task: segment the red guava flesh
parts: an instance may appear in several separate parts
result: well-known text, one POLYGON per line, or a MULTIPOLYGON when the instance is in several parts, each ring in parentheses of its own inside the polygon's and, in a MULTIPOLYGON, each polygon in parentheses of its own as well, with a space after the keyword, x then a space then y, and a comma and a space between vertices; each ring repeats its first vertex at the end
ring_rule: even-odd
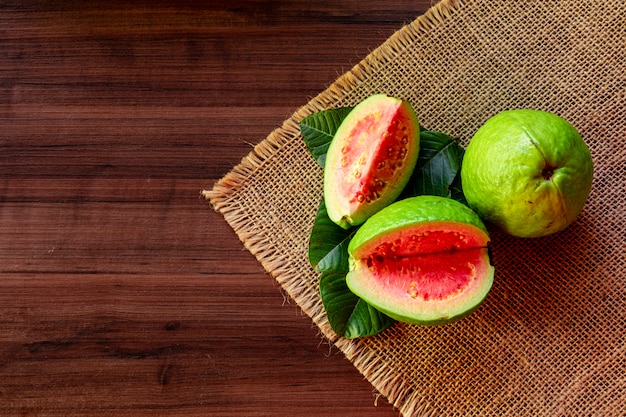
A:
POLYGON ((393 292, 404 292, 413 298, 417 298, 427 301, 431 299, 444 300, 453 297, 467 288, 476 277, 476 265, 481 263, 482 253, 482 248, 467 244, 469 240, 475 240, 457 232, 437 230, 413 230, 412 236, 396 236, 394 242, 384 242, 376 246, 371 252, 363 254, 366 265, 373 275, 384 276, 394 276, 394 280, 386 283, 393 292))
POLYGON ((352 269, 347 278, 350 289, 370 304, 399 321, 416 324, 446 324, 465 316, 479 305, 487 295, 493 280, 493 268, 490 264, 487 246, 489 239, 485 232, 472 224, 433 221, 421 223, 384 234, 361 245, 352 255, 352 269))
POLYGON ((384 95, 375 95, 363 101, 353 109, 339 127, 328 150, 325 166, 324 191, 326 205, 330 219, 345 228, 363 223, 370 216, 397 198, 408 181, 415 166, 419 150, 419 124, 412 108, 408 102, 384 95))
POLYGON ((339 182, 339 189, 348 196, 348 201, 354 205, 365 202, 369 203, 379 198, 381 193, 389 182, 393 182, 394 178, 397 174, 396 170, 401 168, 408 153, 408 140, 407 128, 402 121, 395 119, 387 126, 377 126, 381 116, 370 114, 358 121, 350 133, 351 138, 360 138, 343 146, 341 150, 342 155, 341 164, 342 169, 336 176, 347 177, 353 181, 339 182), (378 142, 377 137, 381 138, 378 142))

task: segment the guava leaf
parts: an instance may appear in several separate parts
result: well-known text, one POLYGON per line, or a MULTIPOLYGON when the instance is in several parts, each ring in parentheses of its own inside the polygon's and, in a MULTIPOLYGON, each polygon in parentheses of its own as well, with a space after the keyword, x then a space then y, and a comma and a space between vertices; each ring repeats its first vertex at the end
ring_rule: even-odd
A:
POLYGON ((365 302, 363 299, 359 299, 349 320, 346 325, 343 336, 347 338, 367 337, 375 335, 392 326, 396 321, 365 302))
POLYGON ((422 195, 435 195, 445 197, 451 197, 451 187, 460 170, 463 149, 454 139, 445 133, 429 130, 425 130, 420 133, 420 150, 417 163, 412 175, 400 198, 422 195))
MULTIPOLYGON (((461 174, 460 169, 450 186, 450 198, 459 202, 467 206, 468 204, 463 192, 462 187, 461 174)), ((459 147, 459 153, 460 165, 462 165, 462 162, 465 151, 462 147, 459 147)))
POLYGON ((346 283, 346 271, 323 272, 320 281, 320 291, 323 304, 330 324, 335 333, 350 338, 373 336, 391 326, 395 321, 371 306, 350 291, 346 283))
POLYGON ((344 229, 333 222, 328 216, 323 198, 318 209, 310 236, 308 253, 309 261, 314 268, 319 271, 348 271, 348 255, 347 248, 349 243, 357 228, 344 229))
POLYGON ((300 125, 301 133, 304 141, 310 153, 320 166, 324 167, 326 155, 329 146, 338 127, 352 109, 352 107, 342 107, 340 108, 324 110, 310 115, 301 120, 300 125))
POLYGON ((394 321, 351 292, 346 283, 345 279, 349 269, 348 254, 348 245, 358 227, 354 227, 347 230, 335 224, 328 216, 324 201, 322 200, 319 206, 311 233, 309 245, 309 261, 315 269, 322 272, 319 284, 321 297, 329 322, 336 333, 349 338, 372 336, 389 327, 394 321))

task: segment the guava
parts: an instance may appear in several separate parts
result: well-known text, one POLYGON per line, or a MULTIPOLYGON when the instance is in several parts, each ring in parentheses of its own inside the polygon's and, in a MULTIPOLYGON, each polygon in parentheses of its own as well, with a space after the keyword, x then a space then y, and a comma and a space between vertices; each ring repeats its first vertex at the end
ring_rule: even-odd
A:
POLYGON ((476 213, 466 206, 452 199, 438 196, 421 195, 394 202, 371 217, 357 230, 348 247, 350 269, 346 277, 346 282, 350 290, 369 304, 396 320, 410 324, 437 325, 449 323, 466 316, 477 308, 488 295, 494 279, 494 268, 490 263, 488 247, 490 240, 487 229, 476 213))
POLYGON ((530 109, 516 109, 501 112, 487 120, 476 132, 467 146, 461 170, 462 187, 468 204, 486 222, 513 236, 530 238, 544 236, 561 231, 571 224, 581 212, 589 196, 593 178, 593 163, 589 149, 574 126, 558 115, 548 112, 530 109))
POLYGON ((343 228, 359 225, 372 215, 396 199, 408 182, 415 167, 419 151, 419 122, 411 104, 407 101, 381 94, 377 94, 367 98, 355 106, 338 127, 327 151, 324 173, 324 197, 329 218, 343 228))

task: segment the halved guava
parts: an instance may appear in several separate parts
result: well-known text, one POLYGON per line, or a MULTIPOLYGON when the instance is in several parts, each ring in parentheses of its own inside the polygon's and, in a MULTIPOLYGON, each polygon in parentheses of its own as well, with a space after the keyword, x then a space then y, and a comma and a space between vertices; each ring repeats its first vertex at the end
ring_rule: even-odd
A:
POLYGON ((466 316, 481 304, 489 292, 493 282, 494 269, 490 262, 488 249, 489 239, 488 231, 476 213, 466 206, 452 199, 434 196, 419 196, 398 201, 381 210, 366 221, 355 234, 348 247, 350 270, 346 278, 349 289, 355 294, 380 311, 401 322, 426 325, 445 324, 466 316))
POLYGON ((346 117, 339 126, 331 142, 326 156, 324 176, 324 196, 329 218, 343 228, 362 224, 369 217, 395 200, 406 185, 415 167, 419 151, 419 122, 411 104, 407 101, 381 94, 376 94, 359 103, 346 117))

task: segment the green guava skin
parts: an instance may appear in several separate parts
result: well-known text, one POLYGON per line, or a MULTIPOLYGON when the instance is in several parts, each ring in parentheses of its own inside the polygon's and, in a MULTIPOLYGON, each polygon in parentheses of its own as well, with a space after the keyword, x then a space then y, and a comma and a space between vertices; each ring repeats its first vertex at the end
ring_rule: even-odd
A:
POLYGON ((588 198, 592 184, 593 164, 590 151, 578 132, 571 124, 559 116, 548 112, 530 109, 516 109, 501 112, 487 120, 472 137, 465 153, 461 171, 462 187, 468 204, 485 222, 493 225, 509 235, 526 238, 540 237, 559 232, 571 224, 579 215, 588 198))
MULTIPOLYGON (((465 317, 478 308, 487 296, 493 284, 495 268, 490 264, 488 251, 489 235, 486 227, 477 214, 466 206, 452 199, 435 196, 422 195, 397 201, 375 214, 362 225, 351 240, 348 247, 350 270, 347 275, 346 282, 351 291, 370 304, 390 317, 401 322, 418 325, 442 325, 451 323, 465 317), (422 224, 429 225, 434 224, 447 230, 463 230, 471 234, 465 239, 474 239, 479 246, 472 249, 481 250, 478 281, 468 291, 447 301, 432 300, 428 302, 422 302, 416 307, 415 302, 403 293, 385 294, 385 285, 380 284, 383 279, 369 273, 363 258, 363 248, 373 243, 396 238, 398 232, 409 231, 422 224)), ((441 253, 435 252, 430 255, 437 257, 441 253)), ((390 276, 391 281, 397 278, 390 276)), ((410 279, 420 279, 416 276, 410 279)))
POLYGON ((400 194, 408 182, 416 164, 420 147, 419 121, 410 102, 383 94, 375 94, 360 102, 347 116, 339 126, 327 151, 324 172, 324 197, 328 215, 333 222, 345 229, 362 224, 372 215, 395 200, 400 194), (384 135, 395 140, 404 135, 406 141, 402 146, 405 153, 401 167, 390 172, 392 159, 388 159, 386 148, 400 142, 389 143, 384 135), (353 160, 345 167, 342 161, 345 148, 350 148, 350 155, 357 153, 361 156, 364 166, 357 179, 353 174, 356 167, 353 160), (354 193, 360 191, 373 194, 374 183, 385 184, 375 191, 376 199, 357 202, 354 193), (400 119, 403 131, 399 133, 393 125, 385 123, 400 119), (365 120, 380 118, 377 123, 369 123, 365 120), (367 127, 378 134, 365 133, 367 127), (381 161, 385 168, 376 168, 381 161), (359 136, 363 134, 367 139, 367 143, 359 136))
POLYGON ((388 206, 362 225, 351 240, 348 247, 348 253, 354 253, 356 249, 371 240, 395 230, 421 223, 438 222, 447 221, 473 225, 488 235, 488 231, 484 223, 478 215, 468 207, 452 199, 438 196, 423 195, 400 200, 388 206))

